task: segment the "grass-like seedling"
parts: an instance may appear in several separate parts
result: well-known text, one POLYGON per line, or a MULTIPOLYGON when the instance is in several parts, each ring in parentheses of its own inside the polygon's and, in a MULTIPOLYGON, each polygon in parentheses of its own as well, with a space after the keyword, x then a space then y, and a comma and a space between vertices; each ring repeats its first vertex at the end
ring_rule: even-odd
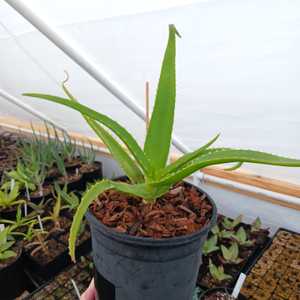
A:
POLYGON ((54 102, 71 108, 81 113, 86 121, 108 148, 114 158, 129 178, 130 183, 103 180, 90 187, 83 197, 75 215, 71 229, 70 240, 70 254, 75 260, 75 241, 82 219, 90 204, 104 191, 111 189, 143 198, 145 203, 154 203, 156 199, 169 191, 172 186, 198 170, 208 166, 227 163, 238 163, 238 167, 245 162, 252 163, 298 167, 300 166, 300 160, 287 158, 252 150, 245 150, 226 148, 209 148, 218 139, 219 134, 206 144, 193 152, 184 155, 176 161, 167 165, 171 142, 175 109, 176 87, 175 59, 176 53, 176 38, 180 36, 174 25, 170 25, 168 42, 163 61, 153 111, 149 125, 143 149, 125 128, 109 117, 78 102, 63 82, 63 89, 67 98, 45 94, 29 93, 23 95, 54 102))

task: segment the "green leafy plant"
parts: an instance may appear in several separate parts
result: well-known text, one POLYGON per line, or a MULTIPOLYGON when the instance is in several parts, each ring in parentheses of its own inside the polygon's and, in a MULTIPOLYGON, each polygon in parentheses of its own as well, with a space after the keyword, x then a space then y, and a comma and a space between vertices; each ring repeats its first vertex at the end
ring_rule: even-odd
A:
POLYGON ((90 147, 86 147, 83 143, 78 151, 79 151, 80 160, 81 159, 83 163, 90 165, 94 163, 96 155, 92 144, 90 142, 90 147))
POLYGON ((245 162, 298 167, 300 166, 300 160, 291 159, 257 151, 226 148, 209 148, 218 139, 219 134, 205 145, 194 151, 184 155, 176 161, 167 165, 171 142, 174 118, 176 91, 175 59, 176 53, 176 38, 180 36, 174 25, 170 25, 168 42, 163 60, 154 106, 143 149, 138 144, 131 134, 122 126, 112 119, 78 102, 67 88, 65 82, 62 86, 67 98, 45 94, 29 93, 23 95, 54 102, 71 108, 81 113, 85 120, 106 145, 113 156, 130 180, 130 183, 103 180, 93 185, 84 195, 75 215, 71 229, 69 244, 71 257, 75 260, 75 241, 81 221, 90 204, 104 191, 111 189, 143 198, 145 203, 152 203, 159 197, 165 194, 176 183, 202 168, 212 165, 228 163, 241 163, 245 162))
POLYGON ((215 235, 220 239, 230 239, 232 238, 234 233, 232 231, 224 230, 220 230, 220 227, 217 225, 215 225, 211 230, 211 232, 215 235))
MULTIPOLYGON (((19 228, 26 227, 30 226, 32 224, 36 224, 35 214, 33 213, 27 216, 23 216, 22 213, 21 205, 19 205, 17 209, 16 216, 14 220, 2 219, 0 219, 0 224, 6 224, 10 226, 13 230, 15 230, 19 228)), ((16 235, 20 234, 17 231, 16 235)))
POLYGON ((225 273, 224 271, 224 267, 222 265, 218 266, 214 265, 210 258, 209 263, 209 270, 212 277, 215 281, 220 282, 227 280, 229 280, 233 277, 230 275, 225 273))
POLYGON ((16 257, 17 255, 17 253, 12 250, 11 249, 15 242, 12 238, 10 234, 10 229, 11 228, 7 227, 0 231, 0 261, 2 261, 12 257, 16 257))
POLYGON ((55 163, 56 161, 57 168, 61 176, 65 177, 65 179, 68 175, 65 164, 65 160, 64 159, 60 154, 57 150, 53 151, 53 156, 55 159, 55 163))
POLYGON ((67 208, 71 211, 77 209, 77 208, 79 205, 80 201, 78 196, 73 192, 68 193, 67 190, 67 185, 64 185, 64 187, 62 190, 61 187, 56 183, 54 184, 55 192, 55 198, 60 197, 63 203, 63 208, 67 208))
POLYGON ((77 149, 76 141, 73 141, 64 131, 63 136, 63 140, 60 145, 61 145, 60 149, 61 151, 61 155, 66 162, 70 162, 75 158, 77 149))
POLYGON ((224 228, 228 230, 232 230, 238 225, 241 223, 243 217, 244 216, 240 215, 238 217, 232 220, 228 219, 230 218, 224 217, 223 221, 222 219, 222 224, 224 228))
POLYGON ((4 209, 21 204, 25 203, 25 200, 19 198, 20 192, 20 187, 18 183, 12 180, 12 181, 4 183, 1 187, 0 190, 0 207, 4 209))
POLYGON ((221 246, 221 250, 223 258, 224 259, 226 263, 233 264, 238 264, 242 262, 244 260, 240 258, 239 257, 239 248, 237 243, 235 242, 234 242, 227 248, 226 246, 222 245, 221 246))
POLYGON ((251 225, 251 232, 256 232, 260 230, 262 225, 262 223, 259 217, 257 217, 253 222, 251 225))
POLYGON ((203 248, 202 250, 204 255, 206 256, 211 253, 220 249, 219 248, 217 245, 218 240, 218 236, 216 235, 212 235, 211 237, 204 242, 203 248))
POLYGON ((13 179, 20 184, 21 187, 26 187, 30 190, 33 191, 37 188, 36 187, 32 181, 33 181, 26 167, 23 162, 19 160, 17 164, 16 169, 9 172, 7 174, 8 177, 13 179))
POLYGON ((61 194, 59 193, 55 194, 54 192, 55 198, 54 196, 55 202, 52 210, 49 214, 49 215, 43 218, 43 221, 52 221, 54 225, 54 230, 61 230, 60 219, 60 215, 62 208, 62 201, 61 194))
POLYGON ((252 246, 254 243, 254 241, 250 240, 248 240, 247 234, 244 228, 242 227, 240 227, 238 231, 232 236, 238 243, 239 245, 247 247, 252 246))

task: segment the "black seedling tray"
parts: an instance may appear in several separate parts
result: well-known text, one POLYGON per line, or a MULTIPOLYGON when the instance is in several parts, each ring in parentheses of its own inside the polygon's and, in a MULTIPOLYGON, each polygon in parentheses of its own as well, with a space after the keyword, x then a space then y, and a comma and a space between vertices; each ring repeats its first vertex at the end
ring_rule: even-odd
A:
MULTIPOLYGON (((272 239, 268 236, 266 236, 264 243, 256 246, 249 257, 243 262, 241 266, 239 271, 237 273, 233 278, 230 284, 224 288, 231 289, 233 289, 237 281, 240 274, 241 273, 248 274, 250 270, 257 261, 262 255, 264 252, 269 246, 272 241, 272 239)), ((206 290, 209 289, 208 287, 200 284, 198 279, 197 286, 199 286, 202 290, 206 290)), ((200 272, 198 278, 199 278, 205 275, 204 272, 207 270, 203 269, 201 271, 201 266, 200 268, 200 272)), ((243 222, 242 222, 237 226, 242 226, 245 228, 251 225, 248 224, 243 222)), ((224 218, 223 214, 218 216, 223 216, 224 218)), ((214 287, 217 288, 219 287, 214 287)))
POLYGON ((46 296, 54 295, 54 299, 60 299, 68 295, 69 298, 65 299, 77 299, 77 296, 75 292, 72 284, 70 280, 73 279, 76 283, 81 293, 87 288, 93 275, 93 271, 87 269, 87 264, 93 261, 88 255, 86 257, 87 263, 78 262, 77 264, 73 264, 67 267, 54 277, 41 285, 33 292, 29 295, 24 298, 24 300, 33 300, 42 299, 46 296), (60 290, 61 295, 56 294, 56 291, 60 290))
POLYGON ((275 233, 272 238, 269 238, 268 242, 256 258, 250 263, 245 266, 245 274, 247 274, 248 275, 261 257, 263 256, 265 252, 272 244, 274 239, 280 231, 285 231, 290 233, 295 234, 300 236, 300 233, 294 231, 281 227, 279 227, 275 233))

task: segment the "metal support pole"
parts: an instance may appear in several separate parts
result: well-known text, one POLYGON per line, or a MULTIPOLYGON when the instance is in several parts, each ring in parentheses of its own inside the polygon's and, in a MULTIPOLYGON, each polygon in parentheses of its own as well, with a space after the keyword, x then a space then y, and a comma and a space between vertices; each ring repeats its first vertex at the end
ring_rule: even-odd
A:
MULTIPOLYGON (((86 72, 126 106, 133 112, 143 120, 146 120, 146 115, 144 109, 131 98, 116 81, 115 82, 104 73, 100 69, 80 48, 79 46, 65 36, 39 16, 25 4, 25 1, 17 0, 4 0, 20 14, 60 49, 77 64, 83 68, 86 72)), ((186 146, 173 135, 172 143, 178 150, 184 153, 189 152, 189 148, 186 146)))
POLYGON ((12 103, 31 114, 43 121, 44 121, 64 131, 66 131, 66 130, 48 117, 42 113, 36 110, 27 104, 23 102, 14 96, 5 91, 1 89, 0 90, 0 97, 2 97, 11 103, 12 103))

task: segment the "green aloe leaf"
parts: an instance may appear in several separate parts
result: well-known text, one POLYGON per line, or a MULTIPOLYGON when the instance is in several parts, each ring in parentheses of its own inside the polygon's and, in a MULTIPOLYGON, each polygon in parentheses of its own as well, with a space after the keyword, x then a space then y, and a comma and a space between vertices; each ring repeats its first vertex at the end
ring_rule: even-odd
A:
MULTIPOLYGON (((85 115, 83 116, 88 124, 105 144, 108 148, 113 156, 118 162, 125 173, 133 183, 143 182, 144 176, 134 160, 133 160, 121 145, 114 139, 110 133, 106 130, 98 123, 92 119, 85 115)), ((67 95, 72 101, 77 102, 75 98, 69 91, 63 82, 63 89, 67 95)))
POLYGON ((122 141, 127 147, 130 152, 137 161, 146 174, 150 177, 153 172, 152 167, 149 160, 145 155, 143 151, 140 147, 136 141, 129 132, 115 121, 108 117, 86 106, 72 100, 60 97, 45 94, 33 93, 25 93, 24 96, 42 99, 57 103, 71 108, 92 119, 97 121, 107 127, 115 133, 122 141))
POLYGON ((144 176, 136 164, 136 163, 128 154, 120 144, 104 129, 101 125, 90 119, 86 118, 87 122, 108 148, 113 156, 120 165, 121 167, 132 182, 132 183, 136 183, 144 181, 144 176))
POLYGON ((180 37, 174 25, 169 25, 169 38, 162 65, 155 101, 155 103, 146 138, 144 148, 145 153, 153 163, 156 169, 159 170, 165 167, 168 158, 172 135, 174 116, 176 93, 175 56, 176 58, 176 35, 180 37))
POLYGON ((217 148, 213 149, 207 150, 207 152, 191 162, 190 164, 180 169, 176 172, 160 180, 161 184, 171 184, 177 182, 190 175, 196 171, 205 167, 212 165, 234 162, 246 162, 250 163, 272 165, 292 167, 300 167, 300 160, 296 159, 292 159, 263 152, 251 150, 238 150, 227 148, 217 148))
POLYGON ((190 153, 184 155, 171 164, 166 167, 162 172, 161 178, 163 176, 174 172, 196 158, 200 155, 202 154, 219 138, 220 134, 218 134, 206 144, 198 149, 190 153))
POLYGON ((14 251, 10 250, 8 250, 2 253, 0 253, 0 260, 5 260, 9 258, 17 256, 17 255, 14 251))

